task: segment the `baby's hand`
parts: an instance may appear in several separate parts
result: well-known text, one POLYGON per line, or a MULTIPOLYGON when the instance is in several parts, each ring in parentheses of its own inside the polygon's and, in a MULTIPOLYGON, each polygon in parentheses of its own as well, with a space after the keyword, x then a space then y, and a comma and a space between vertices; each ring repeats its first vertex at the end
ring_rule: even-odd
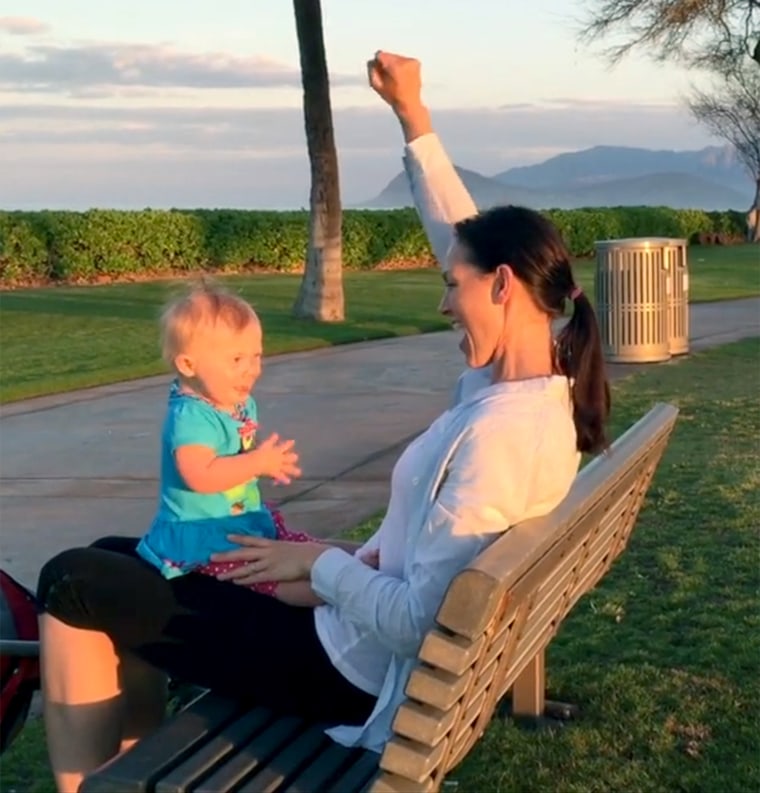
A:
POLYGON ((298 465, 298 455, 294 450, 295 441, 291 440, 280 441, 278 434, 274 433, 247 453, 256 459, 256 467, 259 476, 267 476, 282 484, 288 484, 295 478, 301 476, 301 471, 298 465))
POLYGON ((380 554, 379 550, 369 550, 359 555, 359 559, 364 563, 369 566, 375 569, 379 569, 380 554))

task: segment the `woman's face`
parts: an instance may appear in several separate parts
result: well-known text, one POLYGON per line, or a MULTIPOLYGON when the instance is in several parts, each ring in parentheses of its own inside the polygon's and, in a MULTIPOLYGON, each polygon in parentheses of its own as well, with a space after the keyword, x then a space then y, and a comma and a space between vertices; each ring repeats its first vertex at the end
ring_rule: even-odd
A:
POLYGON ((455 328, 462 331, 460 346, 469 367, 481 367, 489 364, 503 341, 506 295, 509 285, 509 268, 503 267, 493 273, 484 273, 468 261, 467 251, 458 241, 454 241, 449 250, 443 273, 445 288, 439 311, 450 319, 455 328))

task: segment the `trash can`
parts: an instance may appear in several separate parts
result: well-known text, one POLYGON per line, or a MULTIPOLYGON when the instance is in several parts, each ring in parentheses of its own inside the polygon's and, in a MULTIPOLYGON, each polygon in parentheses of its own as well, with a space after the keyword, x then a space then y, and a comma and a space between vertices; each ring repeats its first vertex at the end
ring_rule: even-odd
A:
MULTIPOLYGON (((688 299, 689 285, 688 260, 687 252, 688 240, 678 238, 658 238, 650 237, 640 239, 656 246, 661 245, 664 250, 663 259, 665 271, 667 302, 668 344, 671 356, 689 353, 689 303, 688 299)), ((635 240, 621 240, 617 242, 627 243, 635 240)))
POLYGON ((595 297, 604 354, 608 361, 618 363, 641 363, 667 361, 670 357, 668 310, 668 266, 670 261, 662 238, 632 238, 596 242, 595 297))

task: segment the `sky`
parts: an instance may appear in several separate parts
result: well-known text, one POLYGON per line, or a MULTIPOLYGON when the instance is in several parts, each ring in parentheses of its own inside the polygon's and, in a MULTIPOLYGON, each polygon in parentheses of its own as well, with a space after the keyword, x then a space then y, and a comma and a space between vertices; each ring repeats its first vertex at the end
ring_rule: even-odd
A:
MULTIPOLYGON (((0 9, 0 209, 190 207, 293 208, 308 206, 309 170, 304 131, 297 41, 291 0, 185 0, 181 3, 151 0, 4 0, 0 9)), ((578 43, 585 0, 321 0, 343 200, 346 206, 374 197, 400 169, 402 142, 393 114, 366 85, 366 62, 378 48, 414 56, 422 61, 424 98, 432 112, 435 126, 456 164, 487 175, 599 144, 682 150, 718 143, 692 121, 682 102, 694 77, 672 65, 656 63, 639 54, 611 69, 603 57, 603 47, 578 43)))

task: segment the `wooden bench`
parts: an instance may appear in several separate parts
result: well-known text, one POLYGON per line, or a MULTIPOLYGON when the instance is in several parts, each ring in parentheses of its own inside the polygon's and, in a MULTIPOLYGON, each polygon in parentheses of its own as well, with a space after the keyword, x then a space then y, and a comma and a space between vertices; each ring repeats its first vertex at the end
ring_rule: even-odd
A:
POLYGON ((596 585, 626 546, 650 483, 678 416, 675 407, 659 404, 614 443, 609 453, 597 457, 581 471, 566 499, 550 515, 514 526, 453 580, 437 615, 437 625, 426 637, 393 725, 394 733, 381 756, 361 749, 347 749, 328 740, 320 726, 274 715, 263 708, 247 708, 212 694, 204 694, 144 740, 88 777, 80 789, 84 793, 178 792, 262 791, 395 793, 399 791, 439 791, 446 774, 465 757, 487 726, 499 704, 511 690, 511 711, 515 716, 542 718, 546 711, 544 651, 573 605, 596 585))

